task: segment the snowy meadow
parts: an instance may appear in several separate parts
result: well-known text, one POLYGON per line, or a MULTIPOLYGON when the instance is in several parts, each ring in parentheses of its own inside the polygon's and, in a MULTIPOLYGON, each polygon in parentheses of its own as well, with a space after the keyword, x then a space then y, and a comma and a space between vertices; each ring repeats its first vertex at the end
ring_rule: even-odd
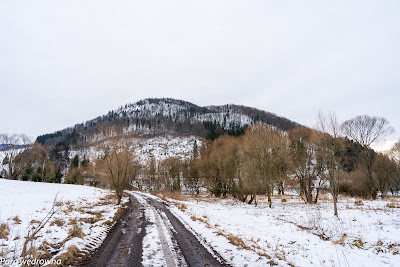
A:
POLYGON ((28 182, 0 179, 0 187, 1 191, 0 198, 0 258, 7 260, 16 260, 14 266, 21 266, 16 262, 23 259, 33 259, 37 257, 44 259, 60 259, 63 265, 74 264, 74 258, 81 258, 101 244, 113 223, 113 219, 121 206, 116 206, 116 200, 109 190, 104 190, 86 186, 28 182))
POLYGON ((352 198, 341 198, 339 205, 339 218, 333 216, 333 205, 327 196, 316 205, 305 204, 297 195, 274 196, 272 208, 268 208, 266 199, 262 199, 258 206, 250 205, 230 199, 211 198, 208 196, 190 197, 181 196, 167 199, 175 204, 172 209, 186 224, 197 232, 202 239, 210 245, 233 266, 361 266, 397 266, 400 259, 400 206, 399 199, 395 198, 372 201, 362 201, 352 198))

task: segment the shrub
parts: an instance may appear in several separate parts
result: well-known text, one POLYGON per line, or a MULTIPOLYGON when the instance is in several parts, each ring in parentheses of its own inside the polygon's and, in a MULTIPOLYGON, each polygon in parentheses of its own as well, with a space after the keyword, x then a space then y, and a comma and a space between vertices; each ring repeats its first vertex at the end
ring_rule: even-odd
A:
POLYGON ((0 239, 3 239, 8 240, 8 237, 10 233, 10 229, 8 225, 4 223, 0 224, 0 239))

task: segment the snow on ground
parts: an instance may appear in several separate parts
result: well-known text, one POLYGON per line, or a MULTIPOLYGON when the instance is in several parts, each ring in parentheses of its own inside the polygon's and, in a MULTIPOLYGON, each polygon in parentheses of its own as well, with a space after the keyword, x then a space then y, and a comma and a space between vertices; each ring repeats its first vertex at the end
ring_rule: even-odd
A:
POLYGON ((112 220, 119 206, 115 205, 115 199, 110 196, 110 191, 86 186, 29 182, 0 179, 0 225, 7 226, 9 234, 7 236, 4 231, 0 242, 0 258, 13 259, 19 259, 25 239, 29 230, 36 228, 52 207, 55 197, 57 197, 56 209, 61 208, 38 234, 38 238, 33 241, 33 246, 38 247, 45 242, 55 245, 51 252, 54 253, 53 259, 66 252, 70 246, 74 245, 80 250, 84 252, 98 247, 104 239, 112 224, 112 220))
POLYGON ((228 199, 223 200, 209 197, 193 197, 182 200, 168 199, 175 204, 170 209, 233 266, 266 266, 270 265, 289 266, 399 266, 400 258, 400 207, 398 199, 370 201, 366 201, 357 205, 354 198, 345 198, 340 200, 339 207, 339 220, 333 214, 333 204, 328 200, 316 205, 305 204, 296 196, 284 196, 286 203, 279 198, 274 199, 272 209, 268 208, 265 200, 261 200, 257 207, 228 199))
POLYGON ((142 205, 146 207, 145 212, 145 217, 150 223, 146 227, 146 234, 143 239, 143 243, 142 264, 144 266, 167 266, 167 263, 164 257, 160 236, 157 228, 156 219, 157 214, 155 214, 151 208, 143 198, 138 195, 137 194, 136 198, 142 205))
POLYGON ((172 238, 173 234, 173 228, 164 212, 158 210, 147 202, 144 196, 149 197, 147 196, 154 197, 147 194, 143 194, 139 192, 128 192, 132 194, 145 209, 145 217, 148 223, 146 227, 146 234, 143 240, 143 245, 142 260, 141 264, 145 267, 162 266, 175 266, 186 267, 187 265, 183 258, 177 255, 183 255, 175 239, 172 238))

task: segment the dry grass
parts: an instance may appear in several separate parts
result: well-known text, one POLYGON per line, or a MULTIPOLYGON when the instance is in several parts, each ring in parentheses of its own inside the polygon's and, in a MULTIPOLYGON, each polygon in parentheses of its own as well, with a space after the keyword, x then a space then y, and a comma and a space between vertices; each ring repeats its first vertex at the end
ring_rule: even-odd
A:
MULTIPOLYGON (((294 196, 290 195, 275 195, 274 194, 273 199, 293 199, 294 196)), ((257 198, 259 197, 258 195, 257 198)))
POLYGON ((68 214, 74 211, 74 205, 70 202, 64 204, 66 204, 66 209, 65 209, 62 211, 66 214, 68 214))
POLYGON ((64 225, 65 223, 65 221, 61 219, 57 219, 53 220, 50 224, 50 226, 56 225, 56 226, 60 227, 64 225))
POLYGON ((101 220, 97 217, 88 217, 86 218, 80 218, 79 221, 85 223, 90 224, 94 224, 98 222, 99 221, 101 220))
POLYGON ((400 208, 400 204, 393 202, 395 203, 390 203, 386 204, 386 207, 389 208, 400 208))
POLYGON ((5 223, 1 223, 0 226, 0 239, 3 239, 8 240, 8 237, 10 233, 10 229, 8 225, 5 223))
POLYGON ((113 194, 109 194, 104 197, 100 198, 99 206, 100 205, 109 205, 116 204, 117 202, 117 197, 113 194))
POLYGON ((184 212, 187 210, 187 206, 183 203, 178 203, 177 206, 177 208, 184 212))
POLYGON ((197 217, 193 215, 191 217, 192 222, 193 221, 200 221, 200 222, 208 224, 208 221, 205 219, 197 217))
POLYGON ((356 199, 354 203, 356 206, 363 206, 364 204, 361 199, 356 199))
POLYGON ((188 195, 185 195, 179 192, 164 192, 159 195, 161 199, 165 200, 170 199, 172 199, 180 201, 187 201, 189 197, 188 195))
POLYGON ((354 246, 355 246, 360 249, 364 248, 364 243, 362 239, 363 238, 360 238, 353 240, 354 241, 350 244, 354 246))
POLYGON ((343 234, 339 240, 337 240, 333 241, 334 244, 345 245, 345 243, 347 236, 346 234, 343 234))
POLYGON ((193 215, 191 216, 191 220, 195 221, 199 221, 205 224, 207 228, 210 228, 208 229, 214 228, 209 222, 207 216, 204 216, 200 218, 193 215))
POLYGON ((232 234, 228 234, 226 237, 229 241, 232 244, 238 247, 243 249, 252 250, 252 248, 245 243, 242 238, 241 238, 237 236, 232 234))
POLYGON ((88 211, 85 213, 91 214, 89 215, 94 215, 99 221, 103 216, 104 210, 100 210, 102 211, 88 211))
MULTIPOLYGON (((226 235, 225 236, 223 232, 217 232, 217 235, 223 235, 228 239, 230 243, 236 246, 240 249, 244 249, 252 251, 256 253, 261 257, 265 257, 272 260, 268 262, 268 264, 273 265, 277 265, 273 260, 271 256, 263 250, 259 244, 260 239, 256 240, 252 239, 245 242, 243 239, 236 235, 230 234, 226 235)), ((272 249, 274 253, 274 258, 287 262, 289 266, 295 266, 292 263, 287 261, 285 252, 281 246, 282 245, 276 246, 273 250, 271 244, 270 246, 267 241, 267 247, 271 248, 272 249)))
POLYGON ((82 253, 78 248, 77 246, 73 245, 69 247, 67 252, 56 257, 56 260, 61 260, 62 266, 77 266, 79 263, 82 257, 82 253))
POLYGON ((73 238, 75 237, 82 238, 86 235, 82 232, 81 228, 79 228, 79 226, 75 224, 69 231, 68 236, 68 238, 73 238))
POLYGON ((332 199, 330 195, 328 194, 320 194, 319 197, 319 201, 332 201, 332 199))
POLYGON ((72 218, 71 220, 70 218, 69 225, 76 225, 78 221, 76 218, 72 218))

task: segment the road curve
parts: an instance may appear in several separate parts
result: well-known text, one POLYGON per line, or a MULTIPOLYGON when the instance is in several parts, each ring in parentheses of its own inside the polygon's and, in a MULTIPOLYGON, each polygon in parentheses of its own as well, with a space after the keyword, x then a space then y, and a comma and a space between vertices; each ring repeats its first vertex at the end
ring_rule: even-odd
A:
POLYGON ((102 245, 81 265, 84 266, 141 266, 145 267, 150 266, 164 266, 169 267, 180 266, 207 267, 216 266, 228 266, 220 256, 209 248, 208 249, 203 246, 193 232, 186 227, 168 208, 166 203, 157 198, 153 198, 137 192, 132 192, 130 195, 130 204, 123 217, 109 233, 102 245))

